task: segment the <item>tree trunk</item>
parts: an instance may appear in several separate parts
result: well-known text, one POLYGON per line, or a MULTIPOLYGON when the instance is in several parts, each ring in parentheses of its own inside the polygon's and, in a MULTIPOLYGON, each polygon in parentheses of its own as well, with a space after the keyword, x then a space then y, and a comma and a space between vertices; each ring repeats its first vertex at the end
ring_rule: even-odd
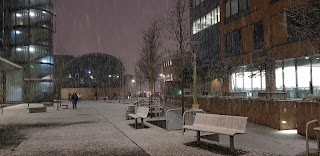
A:
POLYGON ((183 117, 184 109, 184 89, 183 84, 184 84, 181 80, 181 105, 182 111, 182 115, 183 117))
POLYGON ((152 82, 149 82, 149 92, 151 92, 151 95, 149 97, 149 101, 150 101, 149 106, 150 112, 150 116, 152 119, 152 115, 153 111, 152 113, 152 107, 150 105, 152 105, 153 101, 153 97, 152 99, 153 93, 152 94, 153 90, 153 86, 152 82))

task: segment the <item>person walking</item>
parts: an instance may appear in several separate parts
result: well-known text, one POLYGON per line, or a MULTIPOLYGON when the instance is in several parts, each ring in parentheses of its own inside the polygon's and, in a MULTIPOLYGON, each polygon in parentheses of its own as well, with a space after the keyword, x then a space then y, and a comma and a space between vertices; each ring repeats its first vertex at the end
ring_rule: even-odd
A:
POLYGON ((71 100, 73 105, 73 109, 77 109, 77 107, 78 95, 74 92, 71 97, 71 100))

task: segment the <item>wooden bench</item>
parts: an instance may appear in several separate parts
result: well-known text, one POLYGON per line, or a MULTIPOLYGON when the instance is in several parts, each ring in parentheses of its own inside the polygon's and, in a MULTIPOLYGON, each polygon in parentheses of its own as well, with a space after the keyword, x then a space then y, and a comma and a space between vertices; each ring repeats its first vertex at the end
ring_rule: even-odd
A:
POLYGON ((66 104, 67 105, 62 105, 62 107, 66 107, 62 109, 68 109, 68 105, 66 104))
POLYGON ((143 119, 147 117, 148 116, 149 108, 143 107, 138 107, 137 113, 135 114, 128 114, 128 116, 134 118, 135 120, 135 128, 137 128, 137 119, 140 118, 141 118, 141 125, 142 129, 144 127, 143 123, 143 119))
POLYGON ((42 112, 46 112, 46 110, 47 112, 46 107, 31 107, 26 109, 30 110, 29 111, 29 113, 35 113, 42 112))
POLYGON ((130 106, 132 105, 128 106, 125 108, 126 112, 126 118, 129 119, 129 118, 128 114, 132 114, 135 113, 135 107, 137 106, 130 106))
POLYGON ((209 132, 226 135, 230 136, 230 150, 234 152, 234 135, 237 134, 241 134, 245 133, 247 122, 247 117, 233 116, 210 114, 197 113, 195 117, 195 121, 194 121, 193 125, 184 125, 182 130, 187 129, 198 131, 197 132, 197 141, 198 145, 200 142, 200 131, 209 132))
POLYGON ((41 102, 43 105, 43 107, 53 107, 54 105, 54 103, 52 102, 41 102))

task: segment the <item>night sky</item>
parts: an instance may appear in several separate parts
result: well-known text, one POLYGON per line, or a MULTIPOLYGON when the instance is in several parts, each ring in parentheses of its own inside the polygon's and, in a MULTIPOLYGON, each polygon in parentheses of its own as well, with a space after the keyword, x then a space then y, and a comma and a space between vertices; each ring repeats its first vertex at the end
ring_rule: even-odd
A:
POLYGON ((148 26, 148 23, 156 16, 166 15, 170 5, 170 0, 55 0, 56 28, 56 32, 54 35, 54 54, 67 54, 77 56, 88 53, 99 52, 109 54, 122 59, 125 62, 126 72, 133 75, 134 65, 138 58, 141 41, 141 31, 148 26))

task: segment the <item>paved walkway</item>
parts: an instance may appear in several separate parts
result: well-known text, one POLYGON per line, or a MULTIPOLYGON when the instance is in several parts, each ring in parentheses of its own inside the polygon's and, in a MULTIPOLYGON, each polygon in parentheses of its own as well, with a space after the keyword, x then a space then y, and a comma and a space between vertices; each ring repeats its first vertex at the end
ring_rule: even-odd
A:
MULTIPOLYGON (((61 109, 58 112, 56 107, 49 107, 45 113, 28 113, 26 104, 12 106, 4 108, 4 115, 0 115, 0 125, 19 125, 20 133, 24 134, 24 140, 16 147, 11 147, 0 150, 0 155, 93 155, 225 155, 224 151, 211 151, 186 145, 196 140, 194 131, 187 131, 183 136, 181 131, 167 131, 163 129, 145 122, 145 124, 151 128, 135 130, 127 124, 133 124, 135 120, 125 120, 125 110, 126 104, 113 103, 109 103, 101 101, 81 101, 78 105, 78 109, 61 109)), ((241 155, 297 155, 305 151, 305 144, 304 137, 293 133, 287 133, 293 131, 279 131, 269 128, 253 124, 249 124, 245 135, 235 135, 235 145, 236 149, 243 151, 241 155)), ((218 147, 229 147, 229 137, 220 135, 220 143, 202 139, 204 145, 218 145, 218 147)), ((316 148, 316 142, 311 141, 311 148, 316 148)), ((69 103, 69 108, 72 104, 68 101, 63 103, 69 103)), ((36 106, 40 104, 32 104, 32 106, 36 106)))

